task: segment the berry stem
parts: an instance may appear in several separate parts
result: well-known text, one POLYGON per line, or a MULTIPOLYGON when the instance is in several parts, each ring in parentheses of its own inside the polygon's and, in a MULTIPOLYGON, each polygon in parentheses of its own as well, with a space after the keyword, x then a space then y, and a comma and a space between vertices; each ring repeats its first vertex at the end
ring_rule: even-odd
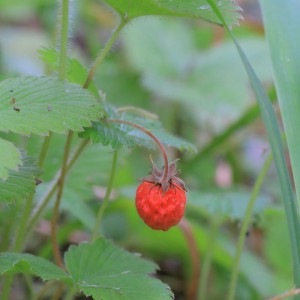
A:
POLYGON ((162 183, 167 182, 168 179, 169 167, 168 159, 166 151, 162 143, 155 137, 153 133, 152 133, 148 130, 142 126, 138 124, 126 120, 114 119, 105 119, 105 122, 110 123, 118 123, 128 125, 140 130, 146 134, 151 138, 152 138, 159 148, 163 156, 164 160, 164 174, 162 179, 162 183))

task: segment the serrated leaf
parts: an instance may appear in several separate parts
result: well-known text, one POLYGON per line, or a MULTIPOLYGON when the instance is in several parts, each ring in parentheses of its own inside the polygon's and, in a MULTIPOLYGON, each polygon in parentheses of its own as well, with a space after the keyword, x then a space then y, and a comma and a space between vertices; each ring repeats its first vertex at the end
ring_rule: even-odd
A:
POLYGON ((55 265, 49 261, 42 258, 30 254, 18 253, 13 253, 5 252, 0 254, 0 276, 7 272, 20 273, 30 273, 35 275, 45 280, 63 280, 63 279, 67 280, 67 274, 60 268, 55 265))
MULTIPOLYGON (((110 144, 114 149, 118 149, 122 147, 133 148, 137 146, 141 146, 152 149, 156 147, 152 139, 147 135, 141 131, 129 125, 114 123, 107 123, 103 121, 99 121, 94 123, 92 127, 85 129, 87 130, 79 135, 86 138, 91 138, 93 142, 101 142, 105 146, 110 144)), ((122 120, 127 120, 140 125, 154 134, 164 145, 176 148, 180 150, 197 151, 194 145, 165 131, 161 126, 160 122, 134 116, 127 113, 122 115, 122 120)), ((106 110, 111 118, 119 119, 120 117, 111 107, 107 106, 106 110)))
POLYGON ((19 199, 23 199, 30 195, 34 192, 36 183, 35 178, 41 174, 41 171, 37 168, 36 160, 32 157, 26 155, 22 151, 22 166, 20 166, 18 170, 14 171, 15 170, 10 170, 6 182, 0 181, 0 201, 15 201, 19 199))
POLYGON ((0 138, 0 183, 2 179, 3 180, 6 180, 8 176, 8 170, 17 170, 18 167, 21 163, 21 155, 17 148, 10 142, 0 138))
MULTIPOLYGON (((88 73, 87 69, 76 59, 68 57, 67 60, 67 66, 66 77, 69 82, 76 83, 82 86, 83 86, 86 80, 88 73)), ((40 58, 50 66, 53 70, 58 71, 59 67, 60 60, 60 56, 59 52, 54 49, 43 48, 43 49, 39 51, 40 54, 40 58)), ((98 91, 93 82, 90 83, 88 90, 90 90, 97 98, 99 95, 98 91)))
POLYGON ((82 244, 78 246, 71 246, 65 255, 65 264, 70 275, 74 282, 85 295, 90 295, 96 300, 116 300, 120 299, 135 300, 151 300, 155 299, 166 300, 172 299, 172 294, 167 285, 163 284, 158 280, 148 275, 156 271, 157 267, 153 262, 147 261, 118 247, 111 242, 103 239, 98 239, 92 244, 82 244))
MULTIPOLYGON (((184 1, 180 0, 125 0, 121 1, 115 0, 105 0, 104 2, 108 3, 112 7, 122 16, 126 16, 129 20, 140 16, 159 15, 183 17, 194 18, 201 18, 211 22, 220 23, 219 19, 217 18, 206 0, 188 0, 184 1)), ((227 22, 230 24, 238 23, 238 19, 240 18, 239 9, 232 0, 214 0, 223 14, 227 22)))
MULTIPOLYGON (((193 212, 198 211, 202 214, 209 217, 225 219, 240 220, 244 218, 249 199, 250 199, 250 193, 244 192, 229 192, 201 193, 189 191, 188 196, 188 202, 187 211, 193 212)), ((260 195, 255 204, 253 211, 253 216, 258 215, 262 213, 266 209, 270 202, 270 198, 260 195)))
POLYGON ((50 131, 58 133, 65 133, 69 130, 77 131, 81 131, 84 126, 90 126, 91 122, 99 118, 103 115, 103 110, 100 104, 88 91, 83 89, 78 85, 60 81, 49 77, 35 77, 29 76, 27 77, 16 78, 4 80, 0 84, 0 131, 9 131, 21 134, 46 134, 50 131))

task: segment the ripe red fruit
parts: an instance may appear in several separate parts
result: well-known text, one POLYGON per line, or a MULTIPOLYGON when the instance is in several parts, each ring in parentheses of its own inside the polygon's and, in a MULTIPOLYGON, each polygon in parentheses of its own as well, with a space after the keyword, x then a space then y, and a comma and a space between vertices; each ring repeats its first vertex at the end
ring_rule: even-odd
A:
POLYGON ((186 190, 183 181, 176 176, 180 173, 176 169, 176 163, 173 163, 169 166, 167 179, 164 176, 164 170, 160 171, 152 161, 152 170, 149 176, 139 179, 144 182, 140 184, 137 190, 135 201, 137 212, 144 222, 153 229, 166 231, 171 227, 179 223, 184 214, 186 202, 186 190))
POLYGON ((139 185, 136 194, 136 206, 138 213, 145 223, 153 229, 166 231, 171 227, 179 223, 184 214, 186 202, 186 192, 179 186, 175 183, 165 192, 160 185, 145 181, 139 185))

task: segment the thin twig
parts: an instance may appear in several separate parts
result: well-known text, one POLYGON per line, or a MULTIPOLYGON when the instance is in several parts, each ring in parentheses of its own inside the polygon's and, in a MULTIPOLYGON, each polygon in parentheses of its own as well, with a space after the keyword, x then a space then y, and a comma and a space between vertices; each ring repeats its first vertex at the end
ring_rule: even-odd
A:
POLYGON ((111 169, 111 171, 109 181, 107 186, 106 191, 102 204, 99 209, 97 215, 96 220, 93 231, 92 238, 92 242, 96 240, 99 230, 99 229, 103 216, 105 210, 108 205, 110 196, 112 189, 116 171, 117 161, 118 155, 118 151, 114 151, 111 169))
POLYGON ((60 178, 58 182, 58 188, 57 195, 53 211, 53 215, 51 219, 51 239, 54 255, 54 256, 56 263, 59 267, 63 267, 63 264, 59 249, 57 238, 57 224, 59 216, 59 209, 63 191, 65 179, 67 172, 67 165, 69 153, 70 153, 72 137, 73 137, 73 132, 69 131, 65 147, 63 160, 61 170, 60 178))

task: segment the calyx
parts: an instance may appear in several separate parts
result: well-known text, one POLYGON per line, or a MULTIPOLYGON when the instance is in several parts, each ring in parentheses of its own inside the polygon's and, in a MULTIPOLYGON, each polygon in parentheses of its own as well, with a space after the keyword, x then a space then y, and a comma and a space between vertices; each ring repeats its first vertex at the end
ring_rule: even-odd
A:
POLYGON ((177 170, 177 168, 176 164, 177 160, 171 163, 168 167, 168 170, 166 175, 165 172, 165 167, 163 167, 161 171, 158 168, 155 164, 150 155, 151 166, 152 164, 152 170, 150 170, 149 175, 141 178, 137 180, 141 181, 145 182, 145 181, 153 183, 157 185, 160 185, 165 192, 171 187, 175 185, 179 186, 182 190, 187 191, 185 187, 185 184, 183 180, 178 177, 180 173, 181 172, 177 170))

